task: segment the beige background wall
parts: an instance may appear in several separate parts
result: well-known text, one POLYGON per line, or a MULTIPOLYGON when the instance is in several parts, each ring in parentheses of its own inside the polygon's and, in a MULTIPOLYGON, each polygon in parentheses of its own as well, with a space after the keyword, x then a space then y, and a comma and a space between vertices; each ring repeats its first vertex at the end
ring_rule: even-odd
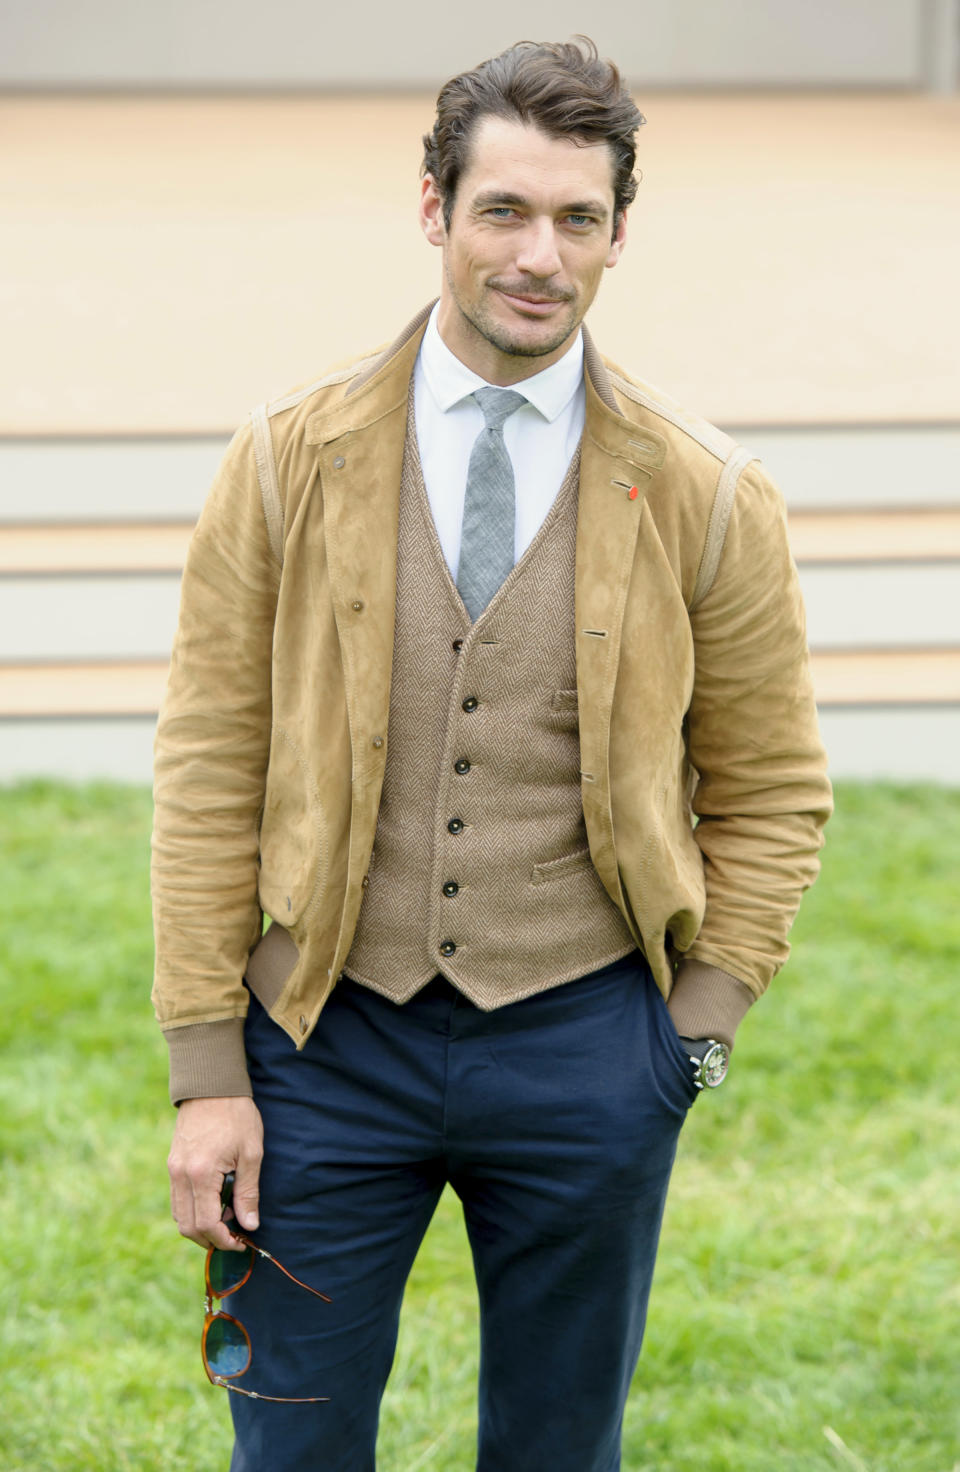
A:
POLYGON ((424 0, 370 0, 364 5, 325 4, 312 0, 154 0, 9 0, 0 17, 0 86, 186 86, 427 87, 526 35, 538 39, 588 31, 638 85, 763 85, 944 86, 956 81, 956 0, 674 0, 640 0, 591 8, 579 0, 487 0, 479 7, 437 6, 424 0))
MULTIPOLYGON (((231 430, 252 406, 391 336, 439 287, 440 255, 423 240, 415 215, 422 134, 433 118, 431 96, 0 99, 0 208, 11 212, 0 233, 0 434, 220 433, 231 430)), ((720 424, 954 421, 960 410, 960 297, 955 288, 960 222, 960 98, 879 94, 643 95, 648 122, 638 141, 643 176, 623 260, 606 278, 590 319, 608 355, 720 424)))

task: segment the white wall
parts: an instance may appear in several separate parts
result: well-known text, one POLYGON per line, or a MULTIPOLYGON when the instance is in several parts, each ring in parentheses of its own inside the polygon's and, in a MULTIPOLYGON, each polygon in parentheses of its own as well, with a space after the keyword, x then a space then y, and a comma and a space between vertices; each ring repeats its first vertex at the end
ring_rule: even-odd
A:
POLYGON ((326 5, 309 0, 163 0, 9 0, 0 13, 0 86, 180 86, 435 87, 445 78, 523 37, 562 38, 586 29, 636 85, 758 85, 949 86, 956 81, 957 0, 644 0, 592 11, 579 0, 492 0, 471 10, 444 8, 419 0, 398 7, 389 0, 372 0, 364 5, 326 5))

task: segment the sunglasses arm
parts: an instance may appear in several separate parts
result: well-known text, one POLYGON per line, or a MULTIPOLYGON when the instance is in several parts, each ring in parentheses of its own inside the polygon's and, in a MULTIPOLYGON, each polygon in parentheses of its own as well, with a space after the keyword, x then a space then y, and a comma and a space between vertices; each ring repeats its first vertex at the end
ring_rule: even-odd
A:
POLYGON ((229 1229, 234 1237, 252 1250, 258 1255, 269 1262, 285 1275, 290 1281, 303 1288, 310 1293, 328 1303, 333 1302, 329 1296, 313 1288, 296 1277, 279 1262, 274 1256, 238 1230, 231 1224, 229 1229))
POLYGON ((213 1375, 210 1382, 219 1387, 251 1399, 267 1401, 274 1403, 293 1404, 320 1403, 329 1402, 330 1397, 320 1397, 292 1398, 265 1396, 232 1384, 224 1377, 213 1375))

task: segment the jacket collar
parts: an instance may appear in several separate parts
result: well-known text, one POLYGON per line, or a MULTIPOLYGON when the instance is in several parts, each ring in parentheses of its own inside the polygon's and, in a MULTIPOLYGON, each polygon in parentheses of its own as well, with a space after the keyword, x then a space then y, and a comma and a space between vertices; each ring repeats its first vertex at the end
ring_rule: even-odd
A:
POLYGON ((331 407, 318 410, 307 418, 305 430, 306 444, 317 446, 327 444, 344 434, 364 429, 406 404, 410 378, 427 319, 432 308, 432 303, 411 320, 393 343, 365 364, 358 376, 350 383, 343 398, 331 407))

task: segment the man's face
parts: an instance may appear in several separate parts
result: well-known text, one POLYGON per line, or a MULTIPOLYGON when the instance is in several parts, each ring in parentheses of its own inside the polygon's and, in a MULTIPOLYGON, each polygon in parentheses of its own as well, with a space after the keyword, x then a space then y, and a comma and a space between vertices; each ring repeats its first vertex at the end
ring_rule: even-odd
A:
POLYGON ((550 365, 565 353, 597 291, 603 270, 617 263, 625 241, 625 220, 621 214, 614 231, 613 159, 609 146, 552 138, 533 126, 488 115, 477 123, 470 145, 468 165, 459 181, 449 228, 444 225, 442 201, 429 174, 422 183, 420 221, 428 240, 444 249, 439 328, 444 342, 460 360, 490 382, 504 385, 520 381, 550 365))

